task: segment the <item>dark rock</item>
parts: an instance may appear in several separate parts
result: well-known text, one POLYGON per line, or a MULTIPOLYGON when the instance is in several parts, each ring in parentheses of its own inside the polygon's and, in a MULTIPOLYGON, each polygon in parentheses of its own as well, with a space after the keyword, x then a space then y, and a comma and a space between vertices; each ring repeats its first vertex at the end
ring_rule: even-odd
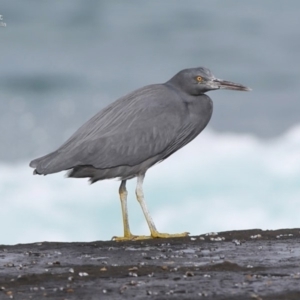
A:
POLYGON ((104 299, 231 299, 255 299, 259 300, 300 299, 300 229, 263 230, 255 229, 251 230, 225 232, 175 239, 161 239, 123 242, 101 241, 86 243, 65 243, 47 242, 31 244, 22 244, 11 246, 0 246, 0 299, 104 299))

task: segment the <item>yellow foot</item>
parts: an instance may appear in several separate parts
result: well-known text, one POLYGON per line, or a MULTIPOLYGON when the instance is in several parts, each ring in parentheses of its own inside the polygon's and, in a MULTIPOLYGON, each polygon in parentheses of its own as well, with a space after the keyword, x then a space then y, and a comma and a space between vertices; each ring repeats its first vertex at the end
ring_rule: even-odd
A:
POLYGON ((137 236, 130 234, 130 235, 121 237, 115 236, 113 236, 111 240, 114 241, 129 241, 134 240, 137 236))
POLYGON ((185 237, 189 235, 189 233, 187 232, 182 233, 178 234, 171 234, 155 232, 150 235, 152 236, 143 236, 133 235, 121 237, 117 237, 117 236, 112 237, 112 240, 115 241, 119 242, 120 241, 130 241, 141 240, 157 238, 176 238, 185 237))
POLYGON ((176 234, 171 234, 156 232, 152 232, 151 235, 152 238, 174 238, 185 237, 189 235, 189 233, 187 232, 176 234))
POLYGON ((113 239, 111 240, 119 242, 120 241, 131 241, 140 240, 151 239, 154 237, 150 236, 141 236, 135 235, 131 235, 129 236, 119 237, 115 236, 111 238, 113 239))

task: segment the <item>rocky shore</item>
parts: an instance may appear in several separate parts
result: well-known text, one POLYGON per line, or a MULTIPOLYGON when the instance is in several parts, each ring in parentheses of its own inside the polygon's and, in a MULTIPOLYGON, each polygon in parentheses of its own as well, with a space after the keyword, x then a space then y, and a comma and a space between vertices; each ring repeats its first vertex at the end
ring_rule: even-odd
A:
POLYGON ((295 299, 300 300, 300 229, 262 230, 255 229, 214 233, 175 239, 160 239, 128 242, 98 241, 86 243, 76 242, 70 243, 43 242, 31 244, 20 244, 12 246, 0 245, 0 299, 139 299, 264 299, 295 299))

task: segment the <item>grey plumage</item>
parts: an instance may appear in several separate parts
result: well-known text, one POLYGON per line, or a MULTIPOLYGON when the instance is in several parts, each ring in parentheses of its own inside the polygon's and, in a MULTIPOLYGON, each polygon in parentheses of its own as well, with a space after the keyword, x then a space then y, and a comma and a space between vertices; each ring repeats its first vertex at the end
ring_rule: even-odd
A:
POLYGON ((163 160, 195 138, 206 126, 211 118, 213 107, 211 99, 204 93, 210 90, 222 88, 241 90, 249 90, 247 87, 227 81, 216 79, 208 68, 198 68, 182 70, 166 83, 150 85, 137 90, 119 99, 99 112, 81 127, 60 147, 55 151, 43 157, 33 160, 29 165, 35 169, 35 173, 44 175, 69 170, 68 177, 89 177, 91 182, 111 178, 119 178, 124 181, 144 173, 153 165, 163 160))

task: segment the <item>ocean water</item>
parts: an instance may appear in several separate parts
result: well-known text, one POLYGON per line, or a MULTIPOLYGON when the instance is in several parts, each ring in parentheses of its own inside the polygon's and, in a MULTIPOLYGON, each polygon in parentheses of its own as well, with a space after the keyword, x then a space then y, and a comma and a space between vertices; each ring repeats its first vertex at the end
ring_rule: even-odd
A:
MULTIPOLYGON (((183 68, 202 66, 210 68, 216 77, 241 83, 252 88, 252 92, 215 91, 208 94, 214 100, 214 113, 208 128, 190 144, 147 172, 144 186, 147 203, 159 230, 167 232, 189 231, 192 235, 206 232, 248 228, 276 228, 299 227, 300 195, 299 166, 300 140, 300 37, 299 16, 300 2, 296 0, 280 2, 271 0, 244 2, 238 0, 216 1, 180 0, 168 1, 79 0, 47 1, 16 0, 12 1, 0 1, 0 12, 6 25, 0 29, 0 245, 47 240, 72 241, 106 239, 122 234, 121 212, 118 197, 119 182, 113 180, 100 182, 90 186, 85 180, 64 179, 62 173, 44 177, 32 175, 32 170, 28 166, 29 161, 56 149, 84 122, 106 105, 121 96, 144 85, 166 81, 183 68)), ((135 197, 135 179, 128 182, 129 200, 129 213, 133 233, 147 234, 148 230, 135 197)))
POLYGON ((219 132, 251 133, 263 139, 279 136, 299 123, 300 40, 299 18, 300 2, 296 0, 288 0, 282 3, 269 0, 244 3, 238 0, 200 2, 196 0, 180 1, 153 1, 143 2, 136 0, 125 1, 119 0, 66 0, 62 3, 58 0, 36 3, 29 0, 1 1, 0 12, 7 26, 0 29, 0 127, 7 130, 0 130, 0 161, 19 161, 41 155, 52 150, 63 142, 85 121, 101 108, 121 96, 144 85, 166 81, 183 68, 202 66, 210 68, 216 77, 242 83, 254 89, 251 93, 217 92, 210 93, 215 107, 210 127, 219 132))
MULTIPOLYGON (((254 228, 270 229, 299 227, 300 171, 300 126, 292 129, 282 137, 263 142, 250 135, 220 134, 208 130, 184 148, 165 161, 151 168, 146 175, 144 189, 146 200, 154 220, 159 230, 167 233, 187 231, 193 234, 197 234, 214 231, 254 228)), ((115 180, 103 181, 90 186, 86 180, 72 179, 64 179, 62 173, 49 176, 31 176, 31 171, 25 162, 11 165, 1 164, 0 187, 1 206, 0 221, 1 243, 8 244, 42 241, 78 241, 107 240, 113 236, 122 234, 121 210, 118 195, 119 182, 115 180)), ((135 199, 135 179, 128 181, 129 218, 133 234, 148 234, 148 229, 138 203, 135 199)))

